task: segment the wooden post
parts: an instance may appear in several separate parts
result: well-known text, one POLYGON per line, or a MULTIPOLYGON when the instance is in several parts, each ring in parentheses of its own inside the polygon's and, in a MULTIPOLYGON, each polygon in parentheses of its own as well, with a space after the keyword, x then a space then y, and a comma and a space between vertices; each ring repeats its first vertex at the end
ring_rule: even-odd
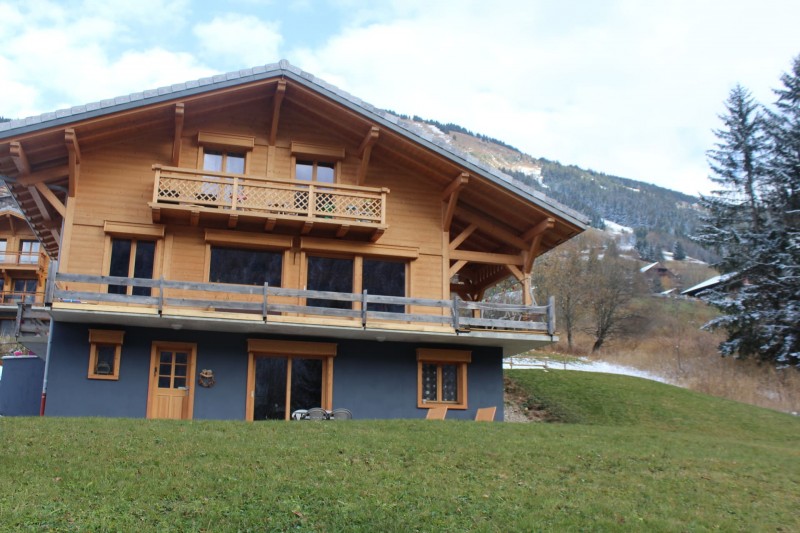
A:
POLYGON ((262 313, 262 317, 265 322, 267 321, 268 311, 268 282, 265 282, 263 289, 263 300, 262 313))
POLYGON ((161 316, 163 312, 164 300, 164 287, 163 285, 164 279, 162 275, 159 279, 159 289, 158 312, 161 316))
POLYGON ((52 306, 53 299, 53 295, 55 290, 56 281, 56 277, 58 270, 59 264, 59 260, 52 260, 50 263, 50 267, 48 273, 48 277, 46 282, 45 293, 45 300, 44 304, 49 307, 52 306))
POLYGON ((547 319, 548 335, 553 336, 556 330, 555 300, 555 296, 550 296, 548 300, 547 319))
POLYGON ((362 323, 362 327, 366 329, 367 319, 367 291, 365 288, 362 292, 362 307, 361 311, 362 323))
POLYGON ((452 301, 453 325, 456 332, 459 328, 459 317, 458 300, 458 296, 454 294, 452 301))

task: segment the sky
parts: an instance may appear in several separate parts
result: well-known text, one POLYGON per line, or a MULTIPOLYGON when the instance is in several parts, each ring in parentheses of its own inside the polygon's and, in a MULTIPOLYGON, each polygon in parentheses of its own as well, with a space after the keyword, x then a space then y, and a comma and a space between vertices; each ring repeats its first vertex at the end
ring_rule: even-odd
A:
POLYGON ((710 192, 706 152, 713 147, 725 99, 737 82, 750 90, 758 101, 771 105, 781 76, 800 53, 800 2, 793 0, 509 0, 244 0, 238 2, 175 0, 0 0, 0 117, 19 118, 286 59, 294 65, 378 107, 460 126, 501 140, 528 154, 694 194, 710 192))

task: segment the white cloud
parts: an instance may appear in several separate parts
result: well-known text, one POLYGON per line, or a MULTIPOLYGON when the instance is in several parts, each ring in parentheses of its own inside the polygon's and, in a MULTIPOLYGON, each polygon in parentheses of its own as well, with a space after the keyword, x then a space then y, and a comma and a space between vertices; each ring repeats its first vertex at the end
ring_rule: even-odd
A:
POLYGON ((274 62, 279 56, 279 49, 283 40, 277 23, 263 21, 253 16, 229 13, 223 16, 216 17, 209 22, 195 25, 193 31, 199 42, 201 51, 219 64, 228 65, 225 70, 235 70, 242 68, 274 62))

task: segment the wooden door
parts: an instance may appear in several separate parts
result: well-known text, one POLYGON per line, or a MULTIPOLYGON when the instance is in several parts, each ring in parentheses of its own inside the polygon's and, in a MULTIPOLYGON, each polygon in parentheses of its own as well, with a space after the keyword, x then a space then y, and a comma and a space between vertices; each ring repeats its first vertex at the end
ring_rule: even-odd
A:
POLYGON ((191 419, 193 415, 194 383, 195 371, 196 345, 192 344, 160 343, 154 343, 151 355, 150 380, 148 399, 147 417, 162 419, 191 419))

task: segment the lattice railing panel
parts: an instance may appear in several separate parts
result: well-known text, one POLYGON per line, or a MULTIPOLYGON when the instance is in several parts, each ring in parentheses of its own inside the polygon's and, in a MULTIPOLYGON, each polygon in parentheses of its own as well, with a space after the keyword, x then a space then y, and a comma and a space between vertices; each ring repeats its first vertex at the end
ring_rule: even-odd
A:
POLYGON ((317 218, 326 220, 339 219, 349 222, 380 223, 384 215, 386 190, 335 184, 320 186, 316 183, 288 182, 247 178, 243 176, 176 168, 156 167, 157 184, 154 201, 163 203, 247 211, 281 215, 317 218))

